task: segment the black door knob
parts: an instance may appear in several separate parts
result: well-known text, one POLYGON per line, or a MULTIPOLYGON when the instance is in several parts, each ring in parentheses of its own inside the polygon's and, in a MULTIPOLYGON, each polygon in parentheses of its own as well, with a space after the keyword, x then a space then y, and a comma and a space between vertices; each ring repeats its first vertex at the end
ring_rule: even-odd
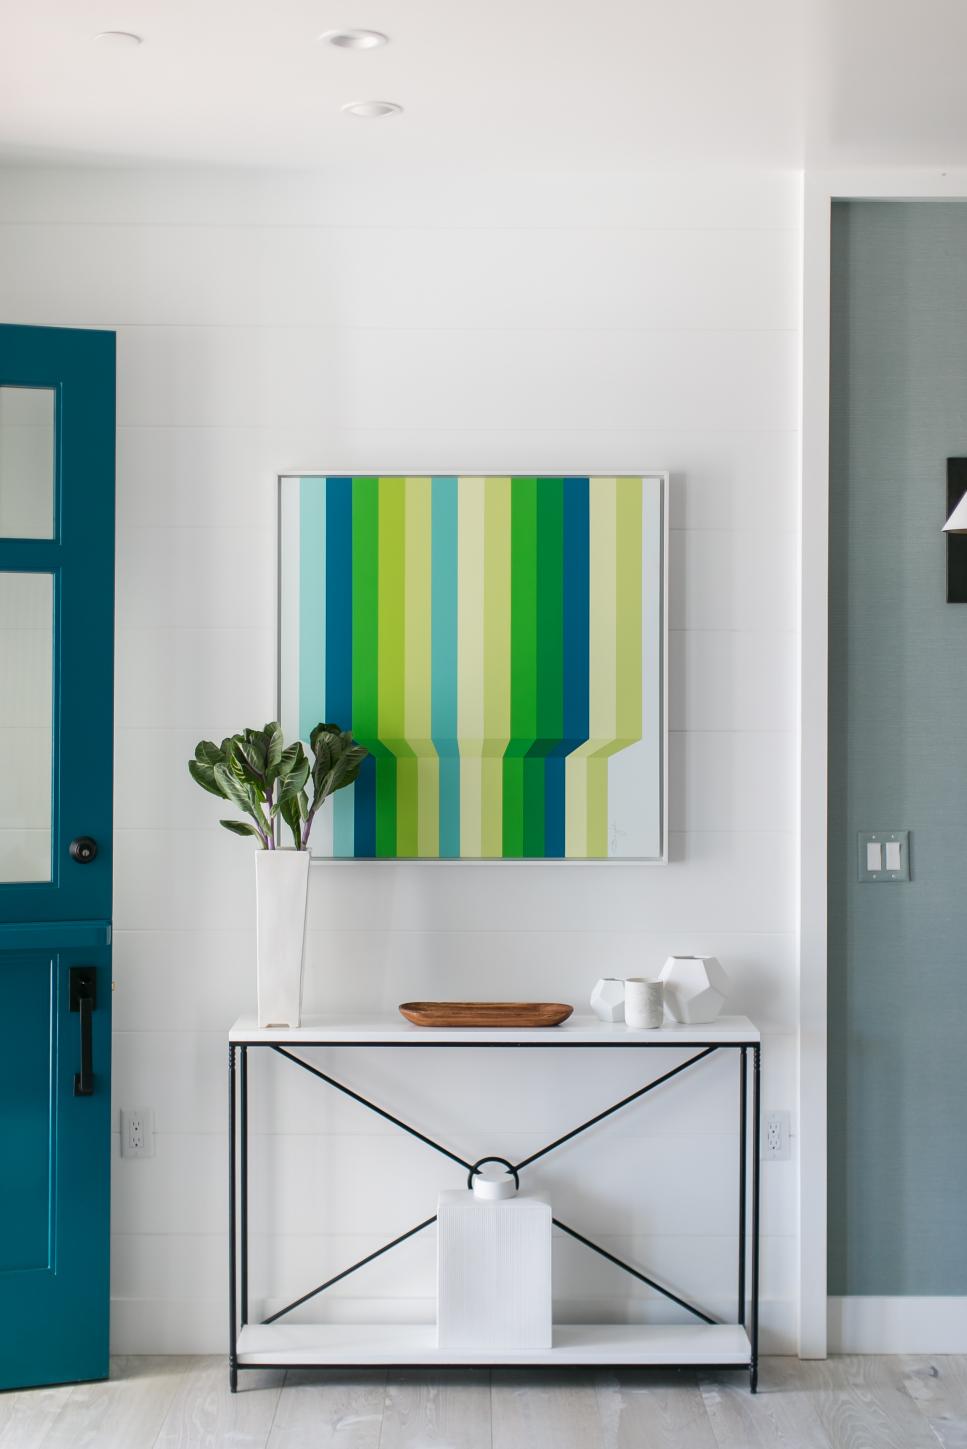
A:
POLYGON ((74 861, 81 864, 87 864, 94 860, 98 852, 97 842, 90 836, 80 836, 71 841, 69 848, 69 854, 74 861))

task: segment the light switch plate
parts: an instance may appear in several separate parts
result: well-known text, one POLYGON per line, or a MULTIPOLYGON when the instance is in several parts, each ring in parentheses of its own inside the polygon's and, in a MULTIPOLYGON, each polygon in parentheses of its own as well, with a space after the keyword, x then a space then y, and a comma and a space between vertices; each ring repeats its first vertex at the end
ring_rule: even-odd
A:
POLYGON ((909 840, 910 832, 905 830, 887 831, 858 832, 858 880, 862 883, 893 883, 910 880, 909 840), (888 861, 892 864, 897 852, 899 848, 899 866, 894 869, 888 868, 888 861), (881 869, 871 869, 871 863, 877 859, 881 862, 881 869))

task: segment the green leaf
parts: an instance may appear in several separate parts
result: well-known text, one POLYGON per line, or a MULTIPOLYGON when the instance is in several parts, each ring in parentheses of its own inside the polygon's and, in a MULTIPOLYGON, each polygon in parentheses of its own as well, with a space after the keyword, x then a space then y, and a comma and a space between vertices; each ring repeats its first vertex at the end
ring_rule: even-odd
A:
POLYGON ((188 761, 188 769, 193 779, 204 789, 220 798, 226 798, 215 780, 213 767, 196 759, 188 761))
MULTIPOLYGON (((297 751, 291 764, 284 773, 280 765, 280 789, 278 799, 279 806, 298 795, 303 789, 309 777, 309 764, 300 742, 293 748, 297 751)), ((289 753, 287 749, 285 756, 289 753)))
POLYGON ((323 734, 338 737, 343 734, 341 726, 331 723, 318 723, 310 733, 310 749, 315 752, 317 739, 323 734))
POLYGON ((246 822, 227 819, 223 819, 218 822, 225 828, 236 835, 245 836, 254 836, 261 839, 261 834, 255 826, 246 822))
POLYGON ((310 739, 314 755, 312 773, 314 796, 314 808, 318 808, 329 795, 353 782, 357 777, 360 766, 368 751, 353 742, 351 732, 340 730, 337 725, 320 724, 312 731, 310 739))
POLYGON ((284 821, 291 831, 296 848, 301 848, 301 828, 308 805, 304 794, 297 794, 280 802, 279 809, 284 821))
POLYGON ((263 734, 265 739, 266 759, 265 770, 267 781, 270 785, 275 780, 282 755, 284 746, 283 734, 279 723, 274 721, 266 724, 263 734))
POLYGON ((313 757, 312 776, 314 787, 317 794, 325 777, 331 770, 335 759, 330 736, 323 736, 317 739, 313 757))
POLYGON ((281 754, 281 758, 278 762, 278 801, 286 800, 301 790, 309 777, 309 762, 306 757, 306 752, 302 747, 302 740, 296 740, 293 745, 289 745, 281 754))
POLYGON ((304 755, 304 751, 301 741, 295 741, 282 751, 279 761, 279 776, 284 777, 304 755))
POLYGON ((369 752, 362 746, 352 745, 337 761, 323 783, 324 798, 351 784, 356 780, 363 761, 369 752))
POLYGON ((264 786, 266 763, 266 746, 262 738, 252 731, 246 731, 246 737, 237 741, 233 756, 244 777, 261 786, 264 786))
POLYGON ((214 778, 214 765, 224 761, 225 757, 224 751, 211 741, 203 740, 196 745, 194 759, 189 762, 189 771, 193 779, 204 789, 220 798, 224 798, 214 778))
POLYGON ((252 785, 239 779, 233 770, 224 764, 219 764, 214 767, 214 779, 224 797, 261 823, 258 798, 252 785))
POLYGON ((226 754, 224 744, 221 748, 211 741, 203 740, 196 745, 195 754, 195 759, 199 762, 213 767, 217 763, 223 762, 226 754))

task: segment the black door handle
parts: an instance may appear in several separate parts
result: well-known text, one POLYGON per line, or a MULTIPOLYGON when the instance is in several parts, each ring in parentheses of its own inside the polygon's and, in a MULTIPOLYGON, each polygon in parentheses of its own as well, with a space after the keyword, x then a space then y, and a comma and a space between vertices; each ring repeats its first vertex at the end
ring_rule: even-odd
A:
POLYGON ((80 1071, 74 1075, 74 1096, 88 1096, 94 1093, 94 1081, 92 1053, 92 1016, 96 1003, 96 969, 88 966, 74 966, 69 969, 69 1011, 78 1012, 80 1017, 80 1071))
POLYGON ((69 854, 72 860, 81 864, 87 864, 94 860, 98 851, 97 843, 91 836, 80 836, 71 841, 69 847, 69 854))

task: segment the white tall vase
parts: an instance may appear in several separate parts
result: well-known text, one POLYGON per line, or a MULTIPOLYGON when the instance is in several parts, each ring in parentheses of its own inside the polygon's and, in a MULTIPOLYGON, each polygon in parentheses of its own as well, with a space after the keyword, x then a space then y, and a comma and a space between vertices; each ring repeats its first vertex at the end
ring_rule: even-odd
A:
POLYGON ((302 984, 310 852, 279 848, 271 851, 259 850, 256 855, 258 1027, 280 1026, 297 1027, 301 1021, 302 984))

